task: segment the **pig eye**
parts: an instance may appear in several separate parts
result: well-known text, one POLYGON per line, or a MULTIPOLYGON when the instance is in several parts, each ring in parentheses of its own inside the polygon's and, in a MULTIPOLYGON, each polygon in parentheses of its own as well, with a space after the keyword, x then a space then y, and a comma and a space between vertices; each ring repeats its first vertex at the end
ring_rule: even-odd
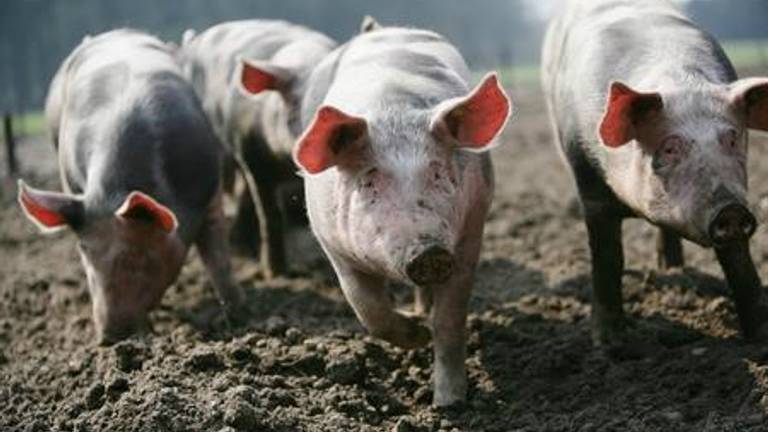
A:
POLYGON ((654 156, 652 164, 655 171, 664 170, 677 164, 683 157, 686 147, 684 140, 678 136, 671 136, 664 139, 654 156))
POLYGON ((737 131, 733 129, 729 130, 726 136, 726 142, 728 147, 733 150, 737 149, 738 145, 738 143, 739 135, 737 131))
POLYGON ((662 144, 661 152, 664 157, 676 157, 682 154, 683 147, 683 143, 682 139, 676 136, 672 136, 664 140, 662 144))

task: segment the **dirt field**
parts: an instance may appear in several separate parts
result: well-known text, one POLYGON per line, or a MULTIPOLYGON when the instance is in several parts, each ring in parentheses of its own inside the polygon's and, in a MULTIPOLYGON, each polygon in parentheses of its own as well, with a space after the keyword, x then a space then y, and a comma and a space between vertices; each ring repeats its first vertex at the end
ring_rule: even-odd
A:
MULTIPOLYGON (((71 233, 42 238, 15 205, 13 185, 4 184, 0 204, 0 430, 259 431, 768 431, 768 344, 746 344, 738 337, 733 306, 712 252, 686 243, 687 268, 663 273, 655 269, 654 229, 642 221, 628 221, 625 226, 626 273, 624 277, 625 306, 637 327, 635 348, 610 359, 591 347, 588 330, 590 280, 585 231, 573 201, 574 188, 555 151, 539 94, 515 92, 521 114, 496 152, 497 196, 486 230, 485 247, 477 275, 469 322, 469 399, 465 409, 439 412, 430 407, 431 350, 403 351, 366 336, 315 253, 302 252, 310 242, 299 232, 292 256, 311 257, 295 264, 302 277, 264 282, 252 262, 237 260, 238 279, 247 289, 251 319, 241 328, 229 329, 222 320, 197 256, 193 253, 178 283, 167 292, 160 309, 151 314, 155 334, 132 338, 111 347, 96 347, 85 282, 71 233)), ((23 142, 21 156, 25 177, 35 186, 59 187, 52 151, 42 138, 23 142)), ((754 137, 751 149, 751 201, 764 221, 768 207, 768 139, 754 137)), ((753 254, 761 275, 768 279, 768 228, 763 224, 754 237, 753 254)), ((399 289, 396 296, 405 304, 411 294, 399 289)))

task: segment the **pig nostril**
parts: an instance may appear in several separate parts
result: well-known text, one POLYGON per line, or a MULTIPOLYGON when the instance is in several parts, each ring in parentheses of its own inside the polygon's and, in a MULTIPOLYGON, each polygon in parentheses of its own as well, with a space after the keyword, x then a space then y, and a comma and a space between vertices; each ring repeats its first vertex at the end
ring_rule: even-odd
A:
POLYGON ((710 236, 715 243, 723 243, 736 240, 740 240, 751 237, 756 228, 756 222, 753 216, 743 205, 733 204, 722 209, 717 215, 711 226, 710 236))
POLYGON ((756 223, 750 220, 744 220, 741 225, 742 233, 745 237, 751 237, 754 233, 756 229, 756 223))
POLYGON ((427 248, 410 260, 406 266, 406 274, 408 278, 418 285, 426 285, 438 283, 442 283, 448 280, 453 273, 454 261, 452 254, 444 248, 438 245, 434 245, 427 248))

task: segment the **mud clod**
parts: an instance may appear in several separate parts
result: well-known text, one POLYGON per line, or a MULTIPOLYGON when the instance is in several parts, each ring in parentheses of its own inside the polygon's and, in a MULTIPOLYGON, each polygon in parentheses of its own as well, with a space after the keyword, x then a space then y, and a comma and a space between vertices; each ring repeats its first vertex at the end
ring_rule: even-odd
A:
POLYGON ((236 400, 228 403, 224 411, 223 418, 224 423, 232 427, 238 431, 267 430, 262 421, 263 414, 247 402, 240 400, 236 400))
POLYGON ((129 385, 128 380, 124 377, 120 376, 115 378, 107 385, 106 389, 106 393, 107 399, 113 402, 119 399, 122 394, 129 390, 129 385))
POLYGON ((123 372, 129 372, 141 369, 144 359, 145 352, 143 348, 129 341, 125 341, 117 344, 112 348, 116 359, 116 367, 123 372))
POLYGON ((414 425, 412 420, 408 418, 404 417, 400 418, 392 429, 392 432, 418 432, 418 429, 414 425))
POLYGON ((103 405, 104 401, 105 389, 101 382, 93 385, 88 389, 85 400, 85 406, 90 410, 94 410, 99 408, 103 405))
POLYGON ((185 364, 186 367, 196 372, 204 372, 219 371, 225 368, 223 361, 217 353, 206 349, 202 349, 191 353, 189 358, 185 364))
POLYGON ((347 355, 340 358, 332 358, 327 365, 325 372, 329 380, 335 383, 345 385, 358 384, 362 385, 365 377, 365 371, 361 364, 361 360, 351 355, 347 355))

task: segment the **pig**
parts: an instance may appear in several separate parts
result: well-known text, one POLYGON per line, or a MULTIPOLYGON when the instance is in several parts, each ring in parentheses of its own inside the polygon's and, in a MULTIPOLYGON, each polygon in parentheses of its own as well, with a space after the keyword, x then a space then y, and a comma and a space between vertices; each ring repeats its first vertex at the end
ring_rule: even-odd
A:
POLYGON ((487 74, 475 88, 468 87, 469 73, 461 54, 440 35, 426 30, 382 27, 372 31, 365 31, 324 58, 308 79, 301 118, 304 129, 293 150, 293 157, 303 177, 310 227, 331 262, 345 296, 361 323, 371 334, 403 348, 421 347, 434 340, 434 405, 449 406, 463 402, 467 398, 465 328, 469 298, 482 241, 484 222, 492 199, 494 180, 489 150, 495 146, 512 112, 512 105, 495 74, 487 74), (416 288, 414 311, 403 313, 394 309, 386 284, 390 281, 408 284, 416 288))
POLYGON ((46 104, 46 115, 57 152, 63 192, 38 190, 19 181, 18 200, 25 215, 46 234, 68 228, 75 232, 92 302, 93 321, 99 341, 107 345, 148 326, 147 313, 159 303, 165 291, 176 279, 191 245, 196 245, 222 305, 231 313, 241 304, 242 292, 231 276, 225 223, 221 205, 221 145, 209 124, 193 90, 182 75, 181 70, 168 46, 154 37, 131 29, 120 29, 88 38, 67 57, 53 79, 46 104))
POLYGON ((609 348, 627 343, 626 321, 622 308, 621 279, 624 267, 621 228, 623 218, 640 217, 659 227, 657 247, 660 268, 683 266, 682 237, 700 246, 713 248, 734 298, 742 334, 748 338, 765 337, 768 314, 761 283, 749 253, 749 240, 756 228, 756 220, 747 203, 747 129, 768 130, 768 78, 739 79, 720 45, 672 5, 662 1, 603 0, 599 1, 574 1, 550 24, 543 50, 543 85, 554 132, 562 154, 574 176, 587 229, 592 263, 592 337, 595 345, 609 348))
MULTIPOLYGON (((300 26, 281 21, 261 20, 245 20, 221 23, 197 35, 191 31, 185 32, 179 56, 186 74, 202 101, 206 112, 218 134, 240 166, 249 188, 241 194, 233 232, 233 239, 246 254, 259 255, 264 274, 267 278, 288 273, 288 267, 285 253, 284 226, 290 210, 280 199, 283 192, 304 193, 291 158, 291 149, 301 131, 300 108, 307 77, 322 58, 335 48, 336 43, 327 36, 300 26)), ((303 217, 305 212, 302 206, 299 212, 303 217)))

